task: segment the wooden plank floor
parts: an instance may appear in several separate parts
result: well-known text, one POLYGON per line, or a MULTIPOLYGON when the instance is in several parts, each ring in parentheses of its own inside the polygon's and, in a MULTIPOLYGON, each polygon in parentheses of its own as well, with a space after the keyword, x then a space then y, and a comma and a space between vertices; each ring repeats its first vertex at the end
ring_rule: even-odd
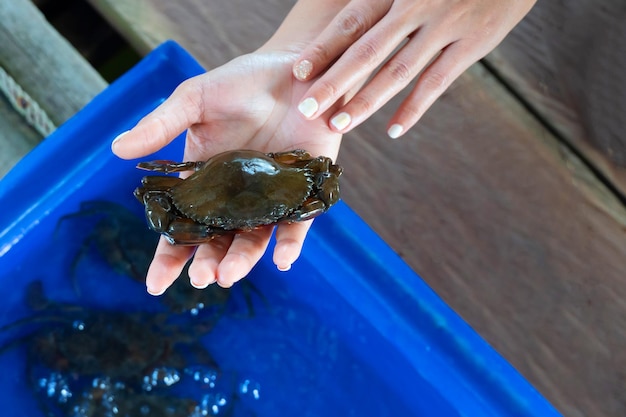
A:
MULTIPOLYGON (((343 198, 463 317, 567 416, 626 416, 626 280, 624 275, 626 254, 626 219, 623 207, 602 185, 479 64, 461 77, 411 133, 401 140, 391 141, 383 134, 386 122, 394 107, 394 102, 354 132, 345 136, 338 161, 345 167, 343 198)), ((268 0, 261 2, 184 0, 174 3, 166 0, 122 1, 90 0, 134 46, 145 52, 167 38, 176 39, 209 69, 238 55, 252 50, 271 34, 293 3, 286 0, 268 0)))
POLYGON ((600 3, 594 0, 578 0, 566 2, 544 1, 538 2, 531 12, 495 52, 488 57, 488 61, 497 68, 506 80, 564 136, 588 158, 614 185, 626 197, 626 137, 624 133, 624 113, 626 105, 626 3, 622 0, 605 0, 600 3))

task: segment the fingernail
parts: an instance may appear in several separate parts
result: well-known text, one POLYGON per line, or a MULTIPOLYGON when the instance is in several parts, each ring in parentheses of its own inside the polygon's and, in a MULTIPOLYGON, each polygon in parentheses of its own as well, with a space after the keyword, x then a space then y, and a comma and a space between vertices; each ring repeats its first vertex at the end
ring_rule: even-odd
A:
POLYGON ((331 124, 339 131, 343 130, 349 125, 351 121, 351 117, 348 113, 344 112, 338 114, 331 120, 331 124))
POLYGON ((165 291, 165 289, 156 290, 152 288, 148 287, 147 288, 147 292, 151 295, 155 296, 159 296, 163 294, 165 291))
POLYGON ((312 72, 313 66, 311 61, 305 59, 299 62, 295 65, 293 69, 293 73, 296 78, 301 81, 305 81, 309 77, 312 72))
POLYGON ((219 286, 223 288, 231 288, 233 285, 234 283, 235 282, 227 279, 225 280, 219 279, 216 281, 219 286))
POLYGON ((403 129, 402 125, 398 124, 394 124, 388 129, 387 133, 390 138, 395 139, 399 137, 402 133, 403 129))
POLYGON ((190 283, 194 288, 199 289, 203 289, 207 288, 210 283, 212 283, 213 282, 209 282, 201 284, 197 284, 194 280, 190 280, 190 283))
POLYGON ((291 269, 291 265, 289 264, 290 265, 282 266, 277 265, 277 269, 282 272, 285 272, 290 270, 291 269))
POLYGON ((306 118, 310 118, 316 113, 319 108, 319 106, 317 102, 314 98, 310 97, 304 100, 298 105, 298 109, 306 118))
POLYGON ((120 139, 124 136, 130 132, 128 131, 126 131, 121 133, 112 141, 111 145, 112 149, 120 139))

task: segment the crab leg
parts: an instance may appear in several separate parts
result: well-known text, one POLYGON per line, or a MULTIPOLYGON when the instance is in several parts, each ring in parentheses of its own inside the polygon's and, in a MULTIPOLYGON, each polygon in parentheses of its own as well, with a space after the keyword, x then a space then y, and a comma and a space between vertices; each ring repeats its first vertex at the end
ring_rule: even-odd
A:
POLYGON ((170 222, 166 231, 160 232, 165 236, 169 243, 179 245, 196 245, 207 242, 216 237, 227 234, 235 234, 235 231, 228 231, 211 227, 207 225, 198 224, 186 219, 182 219, 178 218, 170 222))
POLYGON ((167 160, 154 160, 156 161, 143 162, 137 163, 137 168, 139 169, 151 171, 167 173, 187 171, 196 171, 200 169, 205 163, 204 161, 192 162, 194 161, 186 162, 178 162, 167 160))
POLYGON ((310 198, 303 203, 302 207, 296 210, 284 219, 283 221, 288 222, 299 222, 309 220, 314 218, 324 213, 328 208, 322 200, 314 198, 310 198))
POLYGON ((303 161, 307 161, 307 162, 311 160, 311 155, 307 152, 300 149, 295 150, 286 152, 268 153, 266 155, 281 163, 289 164, 293 164, 297 162, 303 161))

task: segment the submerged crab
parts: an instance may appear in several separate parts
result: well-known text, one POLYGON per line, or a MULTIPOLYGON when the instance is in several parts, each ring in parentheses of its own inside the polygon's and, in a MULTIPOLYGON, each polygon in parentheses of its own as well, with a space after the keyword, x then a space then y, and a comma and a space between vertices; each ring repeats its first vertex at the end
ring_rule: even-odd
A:
POLYGON ((209 377, 213 384, 222 373, 202 339, 212 328, 212 323, 182 320, 180 316, 142 312, 129 312, 93 309, 83 305, 56 301, 47 298, 41 281, 34 281, 27 286, 25 303, 34 310, 31 315, 0 326, 0 356, 15 348, 21 348, 26 353, 23 378, 31 381, 33 391, 45 416, 53 417, 70 416, 152 416, 209 416, 202 402, 204 396, 179 397, 181 390, 173 390, 173 385, 181 383, 188 389, 190 376, 195 381, 209 377))
MULTIPOLYGON (((144 280, 158 241, 157 237, 146 228, 143 219, 122 205, 111 201, 99 200, 81 202, 79 211, 62 216, 57 223, 58 230, 64 222, 70 222, 69 227, 72 237, 76 236, 76 228, 86 226, 85 224, 72 221, 83 218, 89 220, 91 229, 83 241, 78 252, 73 259, 71 269, 73 278, 77 278, 77 269, 79 264, 88 257, 93 247, 114 271, 122 275, 128 275, 138 281, 144 280)), ((73 283, 78 294, 78 283, 73 283)))
MULTIPOLYGON (((84 279, 85 273, 77 268, 82 261, 89 261, 92 252, 102 258, 112 270, 122 275, 128 276, 138 282, 144 282, 147 271, 158 242, 158 236, 147 228, 143 219, 122 205, 111 201, 99 200, 81 202, 79 211, 65 215, 58 220, 57 229, 64 223, 83 218, 94 222, 73 259, 71 269, 74 288, 77 294, 81 293, 79 278, 84 279)), ((160 299, 171 313, 183 313, 188 312, 194 315, 199 314, 200 310, 217 320, 226 312, 228 303, 236 290, 242 295, 250 315, 254 313, 252 295, 257 294, 261 300, 265 298, 250 280, 241 282, 238 289, 221 287, 216 284, 201 290, 191 286, 187 264, 178 278, 160 299)), ((75 236, 75 228, 86 226, 81 223, 70 223, 71 236, 75 236)))
POLYGON ((251 150, 238 150, 220 153, 206 161, 177 163, 169 160, 139 163, 138 168, 152 171, 168 173, 186 171, 196 171, 186 179, 168 176, 147 176, 143 178, 142 185, 135 190, 135 196, 144 204, 147 220, 151 229, 162 234, 173 244, 195 245, 224 234, 248 231, 261 226, 284 222, 297 222, 311 219, 327 211, 339 198, 339 186, 338 179, 342 171, 341 167, 332 163, 331 159, 326 157, 313 158, 310 154, 302 150, 278 153, 263 153, 251 150))
POLYGON ((216 363, 200 339, 211 330, 214 323, 205 323, 175 320, 174 316, 144 312, 128 312, 93 309, 77 304, 58 302, 45 298, 42 281, 35 281, 26 288, 26 302, 35 312, 31 315, 0 327, 0 340, 9 340, 0 344, 0 354, 12 347, 25 343, 31 364, 38 363, 54 371, 77 376, 92 376, 105 375, 115 379, 140 383, 144 377, 161 368, 182 368, 192 365, 206 365, 217 369, 216 363), (11 330, 20 330, 21 336, 11 338, 11 330))

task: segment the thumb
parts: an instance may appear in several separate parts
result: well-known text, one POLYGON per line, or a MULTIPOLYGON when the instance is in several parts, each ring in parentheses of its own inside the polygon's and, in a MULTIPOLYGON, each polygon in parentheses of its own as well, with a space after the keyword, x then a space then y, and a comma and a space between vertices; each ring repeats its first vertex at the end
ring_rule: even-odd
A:
POLYGON ((175 138, 192 125, 199 122, 202 116, 201 112, 202 106, 200 101, 201 97, 200 90, 195 84, 192 78, 178 86, 171 96, 154 110, 139 121, 137 125, 130 130, 122 133, 115 138, 111 146, 113 153, 122 159, 130 159, 142 157, 155 152, 167 145, 175 138))

